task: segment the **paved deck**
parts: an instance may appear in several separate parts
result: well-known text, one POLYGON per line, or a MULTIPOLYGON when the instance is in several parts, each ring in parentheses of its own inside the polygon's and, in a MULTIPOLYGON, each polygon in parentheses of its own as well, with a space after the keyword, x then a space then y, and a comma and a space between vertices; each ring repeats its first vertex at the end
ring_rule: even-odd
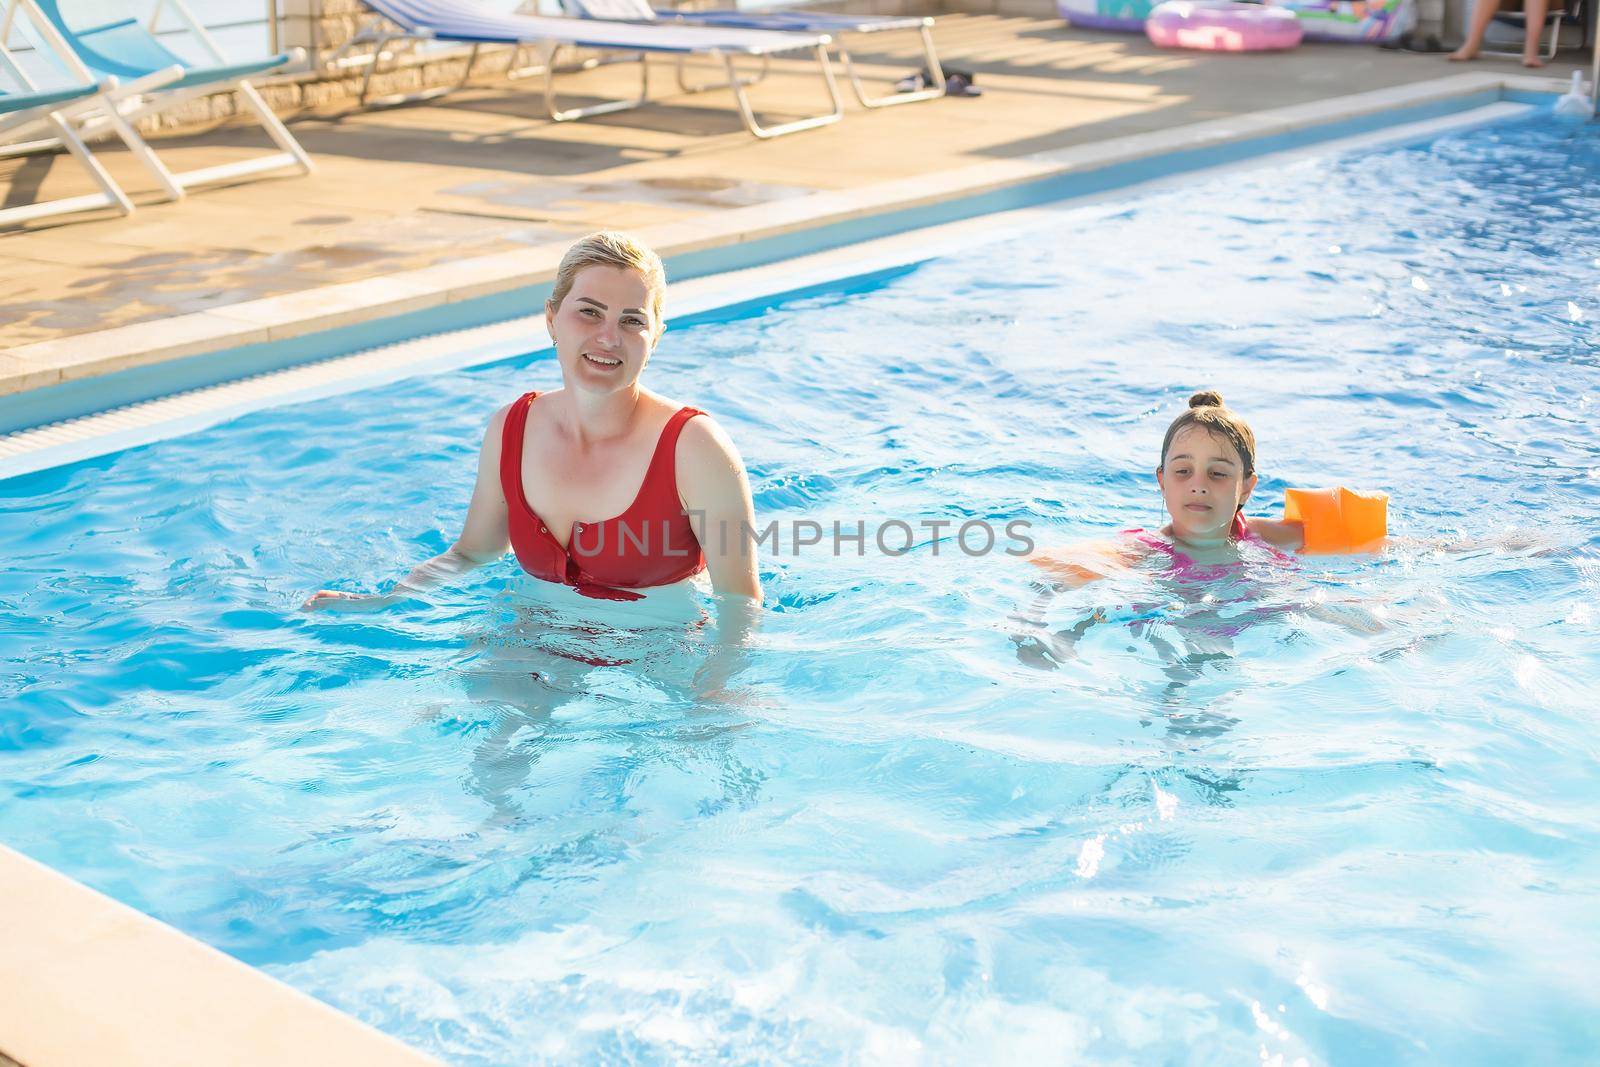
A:
MULTIPOLYGON (((1141 37, 1072 29, 1055 19, 950 14, 940 17, 936 34, 946 66, 974 70, 986 94, 866 112, 850 101, 842 124, 761 143, 745 134, 726 92, 680 95, 665 64, 655 80, 660 102, 641 110, 560 125, 543 118, 536 82, 497 79, 490 64, 474 87, 431 103, 377 111, 342 106, 298 115, 290 125, 318 162, 318 173, 197 191, 181 204, 163 203, 128 154, 106 145, 99 155, 140 206, 133 217, 79 216, 0 236, 0 349, 547 242, 599 228, 635 228, 822 191, 855 187, 975 163, 1462 73, 1439 57, 1316 44, 1286 54, 1231 56, 1157 51, 1141 37)), ((70 158, 48 156, 0 163, 0 185, 10 203, 90 189, 70 158)), ((230 127, 153 141, 172 166, 186 170, 248 155, 266 142, 256 129, 230 127)), ((771 79, 752 92, 758 108, 793 113, 821 102, 820 84, 800 62, 779 62, 771 79)), ((915 34, 873 39, 855 56, 866 72, 891 80, 921 65, 915 34)), ((623 97, 636 86, 636 69, 615 64, 565 79, 572 92, 623 97)), ((1566 78, 1572 66, 1558 63, 1546 73, 1566 78)))

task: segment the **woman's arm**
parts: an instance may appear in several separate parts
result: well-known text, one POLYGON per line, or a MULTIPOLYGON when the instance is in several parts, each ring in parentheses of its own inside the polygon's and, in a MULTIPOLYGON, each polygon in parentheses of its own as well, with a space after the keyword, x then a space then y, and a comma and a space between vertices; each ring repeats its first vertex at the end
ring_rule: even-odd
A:
POLYGON ((374 595, 322 590, 312 595, 302 606, 302 610, 372 611, 380 609, 408 596, 434 588, 504 555, 509 546, 508 511, 499 473, 502 434, 507 408, 502 408, 491 417, 481 447, 475 486, 462 532, 449 550, 420 564, 385 593, 374 595))
POLYGON ((691 419, 685 426, 677 449, 676 470, 680 496, 695 526, 717 601, 714 648, 696 676, 696 687, 703 699, 726 699, 729 680, 744 666, 744 651, 757 623, 761 607, 761 591, 755 539, 753 503, 744 464, 731 440, 708 415, 691 419))
POLYGON ((680 437, 675 464, 680 497, 696 528, 714 591, 720 596, 735 596, 759 603, 761 595, 757 554, 754 539, 753 503, 744 464, 731 440, 711 418, 703 416, 688 420, 680 437))

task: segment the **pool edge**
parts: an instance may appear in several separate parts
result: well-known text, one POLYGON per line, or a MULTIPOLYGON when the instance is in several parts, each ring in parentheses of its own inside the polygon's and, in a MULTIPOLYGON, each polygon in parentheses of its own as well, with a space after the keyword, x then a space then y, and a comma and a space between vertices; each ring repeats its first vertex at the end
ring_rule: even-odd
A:
POLYGON ((439 1061, 147 915, 114 900, 22 854, 0 844, 0 884, 7 888, 0 916, 0 1038, 6 1055, 25 1067, 69 1067, 114 1063, 122 1067, 210 1067, 224 1063, 239 1067, 277 1067, 285 1063, 337 1065, 341 1067, 442 1067, 439 1061))
MULTIPOLYGON (((525 315, 548 293, 565 241, 324 287, 0 350, 0 435, 37 427, 104 409, 368 349, 426 332, 481 326, 525 315)), ((1106 140, 841 191, 832 191, 643 228, 637 234, 662 253, 675 280, 746 268, 848 243, 846 229, 864 239, 1027 204, 1028 191, 1064 179, 1102 177, 1106 182, 1146 161, 1166 160, 1184 170, 1277 150, 1285 139, 1333 137, 1341 126, 1391 113, 1471 106, 1475 102, 1560 91, 1552 78, 1491 72, 1474 72, 1106 140)))

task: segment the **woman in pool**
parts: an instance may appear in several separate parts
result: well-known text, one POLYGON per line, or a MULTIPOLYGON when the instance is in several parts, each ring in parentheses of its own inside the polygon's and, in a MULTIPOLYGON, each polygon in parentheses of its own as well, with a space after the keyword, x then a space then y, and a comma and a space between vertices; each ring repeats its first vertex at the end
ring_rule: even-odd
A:
POLYGON ((372 610, 501 558, 510 548, 525 571, 539 579, 571 587, 586 596, 610 600, 638 600, 641 589, 673 585, 706 570, 725 611, 749 615, 761 598, 756 555, 747 533, 753 528, 753 505, 744 466, 731 441, 709 415, 643 388, 639 380, 663 331, 664 269, 657 254, 622 233, 595 233, 579 241, 563 256, 545 312, 563 383, 557 391, 527 393, 492 414, 483 439, 474 491, 461 534, 447 551, 421 564, 385 594, 367 595, 321 590, 305 601, 305 609, 372 610))

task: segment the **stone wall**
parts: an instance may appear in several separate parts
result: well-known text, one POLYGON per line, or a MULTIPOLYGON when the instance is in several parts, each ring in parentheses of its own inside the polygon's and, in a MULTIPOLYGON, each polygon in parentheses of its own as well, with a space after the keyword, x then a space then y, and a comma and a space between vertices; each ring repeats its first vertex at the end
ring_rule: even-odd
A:
MULTIPOLYGON (((301 110, 349 101, 352 106, 357 102, 366 73, 366 65, 329 66, 344 45, 373 20, 373 14, 358 0, 279 0, 278 47, 304 54, 283 73, 253 81, 265 100, 278 114, 287 116, 301 110)), ((371 95, 379 98, 457 84, 465 71, 471 46, 435 46, 420 54, 407 42, 391 46, 392 59, 385 59, 371 81, 371 95)), ((227 121, 238 113, 237 97, 230 92, 198 99, 140 124, 146 130, 203 127, 227 121)), ((504 46, 483 46, 473 67, 473 78, 491 79, 515 66, 526 73, 538 59, 532 47, 517 52, 504 46)), ((817 8, 880 14, 904 14, 913 11, 940 12, 939 0, 830 0, 817 8)), ((371 54, 371 46, 359 45, 347 54, 346 63, 371 54)), ((562 63, 582 61, 586 56, 569 50, 562 54, 562 63)), ((731 0, 705 0, 702 6, 729 6, 731 0)), ((692 0, 675 6, 694 6, 692 0)))
MULTIPOLYGON (((357 0, 279 0, 278 48, 299 57, 282 73, 253 81, 265 100, 280 116, 345 100, 356 103, 366 71, 361 65, 335 69, 327 66, 339 51, 374 16, 357 0)), ((417 55, 407 43, 392 46, 393 57, 373 77, 371 89, 374 96, 401 94, 457 82, 464 71, 470 47, 433 48, 427 56, 417 55)), ((142 124, 147 127, 173 128, 212 125, 229 119, 239 112, 236 95, 221 93, 199 99, 142 124)), ((484 49, 473 73, 489 76, 505 70, 513 56, 511 48, 484 49)), ((370 53, 372 48, 363 46, 351 52, 356 56, 370 53)))

